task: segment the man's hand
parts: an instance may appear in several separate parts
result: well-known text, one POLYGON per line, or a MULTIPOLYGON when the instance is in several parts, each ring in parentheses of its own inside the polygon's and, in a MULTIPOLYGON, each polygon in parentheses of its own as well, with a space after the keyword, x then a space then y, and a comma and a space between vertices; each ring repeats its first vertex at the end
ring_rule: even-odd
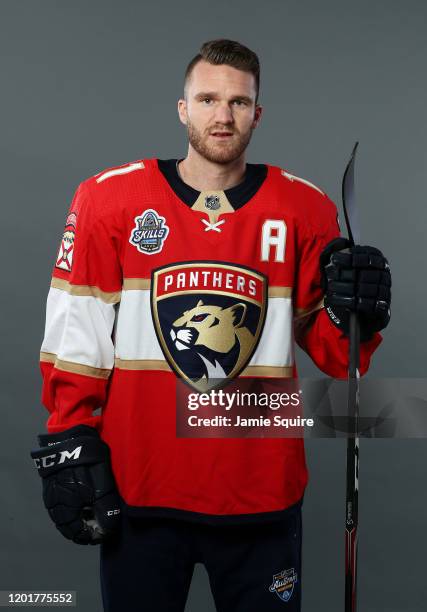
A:
POLYGON ((375 332, 385 328, 388 324, 390 319, 391 288, 391 276, 388 261, 378 249, 368 246, 352 246, 346 238, 336 238, 327 244, 320 257, 320 265, 322 284, 325 294, 324 302, 326 311, 333 323, 347 335, 349 334, 349 311, 356 311, 359 316, 361 340, 369 340, 375 332))
POLYGON ((60 532, 67 538, 79 544, 97 544, 114 533, 120 522, 120 500, 116 487, 110 464, 110 453, 107 444, 101 440, 96 429, 82 424, 57 434, 45 434, 38 436, 41 448, 30 452, 43 482, 43 500, 51 518, 60 532))

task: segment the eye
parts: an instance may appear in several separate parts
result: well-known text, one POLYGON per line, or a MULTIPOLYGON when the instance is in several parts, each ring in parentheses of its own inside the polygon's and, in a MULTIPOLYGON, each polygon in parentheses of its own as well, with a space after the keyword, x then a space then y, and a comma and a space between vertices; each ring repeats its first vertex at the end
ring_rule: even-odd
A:
POLYGON ((212 99, 208 97, 206 97, 202 99, 202 102, 208 104, 210 104, 212 101, 212 99))
POLYGON ((193 322, 200 322, 204 320, 208 317, 208 314, 205 313, 203 314, 194 315, 191 320, 193 322))
POLYGON ((234 104, 238 106, 245 106, 246 104, 243 100, 239 99, 237 99, 233 101, 233 105, 234 104))

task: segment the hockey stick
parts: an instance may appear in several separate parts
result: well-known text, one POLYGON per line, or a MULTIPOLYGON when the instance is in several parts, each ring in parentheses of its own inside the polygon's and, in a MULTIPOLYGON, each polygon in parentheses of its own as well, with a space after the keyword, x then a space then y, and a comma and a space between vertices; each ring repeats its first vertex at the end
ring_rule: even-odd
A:
MULTIPOLYGON (((346 502, 345 569, 345 612, 356 612, 357 563, 358 523, 358 486, 359 464, 359 444, 358 429, 359 407, 359 360, 360 334, 358 317, 356 312, 350 312, 349 346, 348 393, 348 414, 349 428, 347 444, 346 502)), ((345 171, 342 183, 342 196, 345 219, 348 233, 348 237, 352 245, 360 243, 360 229, 354 191, 354 169, 355 159, 358 142, 356 142, 349 162, 345 171)))

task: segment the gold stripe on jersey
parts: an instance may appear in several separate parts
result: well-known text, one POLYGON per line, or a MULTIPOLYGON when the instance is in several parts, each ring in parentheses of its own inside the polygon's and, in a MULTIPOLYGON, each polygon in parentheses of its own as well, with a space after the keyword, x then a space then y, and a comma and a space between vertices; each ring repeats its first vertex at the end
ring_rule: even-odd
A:
MULTIPOLYGON (((128 360, 116 358, 115 361, 115 367, 124 370, 155 370, 172 372, 172 371, 167 362, 162 360, 128 360)), ((293 375, 293 370, 292 366, 247 366, 240 375, 243 376, 258 376, 291 378, 293 375)))
POLYGON ((167 371, 171 372, 171 368, 165 360, 156 360, 152 359, 150 360, 146 359, 138 360, 129 360, 117 358, 115 360, 115 365, 118 369, 129 370, 154 370, 167 371))
POLYGON ((40 352, 40 361, 45 362, 51 363, 55 363, 56 357, 56 355, 52 353, 44 352, 40 352))
POLYGON ((64 371, 83 375, 101 379, 106 379, 110 376, 111 370, 107 369, 98 368, 74 362, 58 359, 55 354, 44 352, 40 352, 40 362, 46 362, 53 363, 55 368, 64 371))
POLYGON ((286 378, 291 378, 293 375, 293 366, 248 366, 241 372, 240 376, 258 376, 263 377, 286 378))
MULTIPOLYGON (((110 370, 102 369, 57 359, 56 355, 49 353, 40 353, 40 361, 53 363, 59 369, 76 373, 80 373, 100 378, 108 378, 110 370)), ((124 370, 131 370, 172 371, 166 360, 130 360, 115 358, 115 367, 124 370)), ((254 376, 277 377, 290 378, 293 374, 293 370, 292 366, 248 366, 242 371, 241 376, 254 376)))
POLYGON ((124 278, 123 281, 123 290, 149 290, 151 286, 151 279, 143 278, 124 278))
POLYGON ((324 298, 322 298, 319 302, 307 308, 296 308, 295 311, 294 319, 297 319, 305 317, 320 309, 324 307, 324 298))
POLYGON ((87 296, 96 297, 109 304, 114 304, 120 302, 121 296, 121 291, 113 292, 104 292, 96 286, 74 285, 63 279, 53 277, 51 283, 51 287, 65 291, 71 295, 76 296, 87 296))
POLYGON ((292 296, 292 287, 272 286, 271 285, 268 289, 268 297, 275 298, 288 298, 292 296))

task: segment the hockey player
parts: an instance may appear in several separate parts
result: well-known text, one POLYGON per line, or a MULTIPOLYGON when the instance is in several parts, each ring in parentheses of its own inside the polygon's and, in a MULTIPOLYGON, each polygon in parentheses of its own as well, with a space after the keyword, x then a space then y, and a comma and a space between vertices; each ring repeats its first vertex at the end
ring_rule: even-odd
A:
POLYGON ((360 245, 348 250, 348 242, 339 236, 336 206, 320 188, 274 165, 245 163, 246 149, 263 111, 258 103, 259 63, 256 54, 235 41, 217 40, 205 43, 186 69, 184 96, 178 102, 179 118, 188 130, 188 155, 182 160, 142 159, 106 170, 82 182, 73 198, 55 265, 48 299, 45 334, 41 351, 44 404, 50 413, 45 434, 39 436, 40 448, 32 453, 43 482, 43 500, 61 534, 79 544, 101 543, 101 579, 104 610, 183 612, 195 562, 205 564, 217 609, 221 612, 299 611, 301 598, 301 508, 307 477, 303 439, 177 439, 175 428, 175 387, 177 375, 188 382, 207 381, 219 372, 225 377, 295 377, 294 338, 321 370, 333 377, 346 378, 348 361, 348 312, 357 310, 361 323, 361 373, 365 373, 390 316, 390 271, 380 250, 360 245))

